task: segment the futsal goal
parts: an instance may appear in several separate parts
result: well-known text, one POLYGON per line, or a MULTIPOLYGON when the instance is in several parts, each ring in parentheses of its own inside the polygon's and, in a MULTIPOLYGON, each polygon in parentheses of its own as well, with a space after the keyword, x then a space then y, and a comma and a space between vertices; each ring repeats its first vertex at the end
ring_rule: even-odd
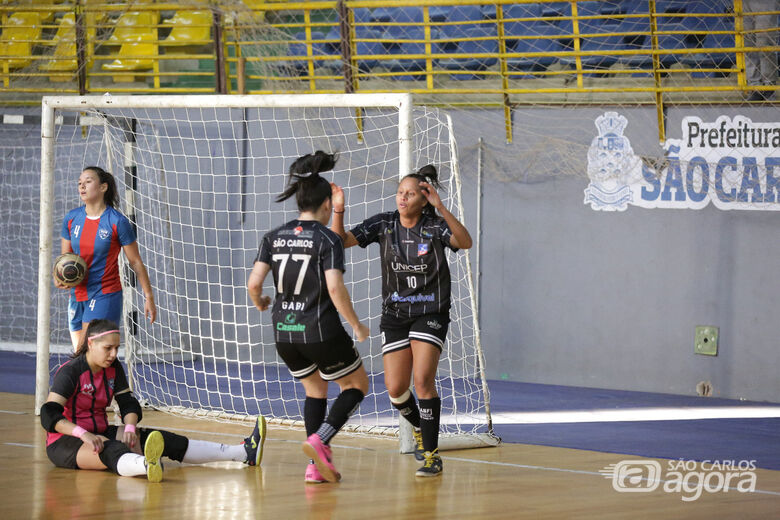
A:
MULTIPOLYGON (((219 96, 125 96, 43 97, 41 120, 40 230, 38 267, 37 362, 36 408, 44 401, 50 378, 49 345, 53 337, 66 331, 65 296, 52 287, 50 272, 52 259, 59 251, 59 229, 65 210, 79 205, 75 181, 84 166, 96 164, 115 174, 123 210, 137 228, 139 249, 150 276, 158 309, 157 323, 151 324, 143 317, 143 297, 126 266, 122 269, 124 292, 123 353, 134 392, 144 405, 174 413, 226 421, 242 420, 260 413, 279 425, 302 422, 303 388, 294 381, 276 353, 269 316, 259 313, 248 298, 246 284, 262 235, 298 215, 293 200, 279 205, 273 198, 284 190, 288 166, 296 157, 319 150, 339 153, 337 166, 325 176, 345 189, 347 228, 378 212, 395 209, 394 195, 399 177, 431 162, 442 172, 444 202, 458 218, 463 218, 457 155, 451 120, 438 110, 414 106, 409 94, 219 96)), ((452 277, 452 323, 436 381, 442 400, 442 448, 495 445, 478 325, 468 252, 449 253, 452 277)), ((373 334, 368 341, 357 345, 371 379, 370 392, 346 428, 353 431, 398 436, 399 418, 384 389, 378 328, 381 309, 381 270, 375 249, 347 249, 345 278, 358 315, 367 322, 373 334)), ((401 432, 401 451, 411 450, 411 435, 401 432)))

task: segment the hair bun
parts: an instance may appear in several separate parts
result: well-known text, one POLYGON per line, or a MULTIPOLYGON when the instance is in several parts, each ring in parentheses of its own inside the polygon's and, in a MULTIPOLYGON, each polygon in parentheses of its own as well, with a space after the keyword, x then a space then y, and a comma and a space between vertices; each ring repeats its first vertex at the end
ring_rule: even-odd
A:
POLYGON ((312 175, 318 175, 320 172, 332 170, 336 163, 337 159, 336 154, 329 154, 319 150, 312 154, 307 154, 297 159, 290 167, 290 174, 298 178, 308 178, 312 175))

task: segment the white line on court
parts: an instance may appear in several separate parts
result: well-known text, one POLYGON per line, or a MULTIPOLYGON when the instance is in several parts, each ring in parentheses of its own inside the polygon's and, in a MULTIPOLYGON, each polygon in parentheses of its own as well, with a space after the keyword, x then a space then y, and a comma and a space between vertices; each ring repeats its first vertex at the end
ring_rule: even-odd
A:
MULTIPOLYGON (((550 424, 616 422, 667 421, 722 419, 780 418, 780 406, 732 406, 690 407, 657 407, 610 409, 574 410, 531 412, 492 412, 492 424, 508 425, 517 424, 550 424)), ((484 421, 484 417, 471 414, 460 414, 456 415, 442 415, 441 424, 479 424, 484 421)), ((391 416, 380 416, 372 421, 363 420, 362 425, 392 426, 397 424, 397 419, 391 416)))
POLYGON ((3 444, 12 446, 27 447, 32 448, 35 446, 30 444, 16 443, 6 442, 3 444))
POLYGON ((615 422, 656 421, 668 421, 714 419, 773 418, 780 418, 780 406, 723 406, 721 407, 674 407, 582 410, 535 412, 505 412, 492 414, 493 424, 542 424, 565 423, 615 422))
POLYGON ((0 410, 0 413, 4 413, 18 415, 23 415, 27 413, 28 412, 16 411, 4 410, 0 410))

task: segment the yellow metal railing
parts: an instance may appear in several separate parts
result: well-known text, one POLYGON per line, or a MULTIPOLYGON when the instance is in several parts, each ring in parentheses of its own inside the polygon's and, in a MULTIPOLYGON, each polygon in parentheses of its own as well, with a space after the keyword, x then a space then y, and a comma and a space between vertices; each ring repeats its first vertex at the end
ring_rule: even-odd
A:
POLYGON ((664 138, 663 113, 669 102, 712 102, 734 100, 743 92, 757 88, 776 90, 776 86, 753 87, 747 84, 745 52, 778 51, 780 47, 745 47, 744 17, 778 13, 743 13, 742 0, 734 0, 732 13, 657 13, 655 0, 647 0, 647 12, 595 14, 575 1, 553 3, 568 6, 566 10, 544 18, 544 22, 564 25, 568 31, 554 34, 515 34, 508 31, 509 24, 539 22, 539 16, 509 16, 510 6, 549 4, 525 0, 476 3, 472 0, 338 0, 303 2, 248 2, 244 10, 237 10, 235 1, 221 7, 217 1, 200 5, 169 3, 104 3, 84 0, 47 5, 0 6, 4 26, 10 15, 22 11, 40 12, 43 36, 27 39, 32 49, 28 66, 16 67, 9 53, 0 55, 3 64, 0 98, 6 93, 95 92, 216 92, 235 93, 407 91, 426 96, 426 101, 441 99, 451 104, 504 106, 507 136, 511 140, 511 111, 515 105, 526 103, 605 103, 594 94, 627 96, 620 102, 657 106, 660 138, 664 138), (165 33, 174 29, 161 18, 185 10, 215 11, 209 21, 194 25, 209 30, 206 37, 183 44, 166 42, 165 33), (73 42, 81 33, 81 56, 53 54, 53 35, 67 12, 79 16, 81 31, 73 31, 73 42), (154 13, 153 22, 136 23, 135 30, 155 36, 126 46, 110 39, 118 20, 130 13, 154 13), (733 35, 733 45, 725 47, 663 48, 663 37, 677 36, 705 40, 705 34, 733 35), (454 9, 471 6, 491 7, 495 17, 460 21, 433 19, 431 11, 445 6, 454 9), (413 21, 391 20, 375 21, 354 13, 405 7, 419 8, 423 15, 413 21), (440 68, 441 61, 454 59, 490 61, 491 66, 467 71, 474 81, 449 80, 461 70, 440 68), (622 21, 641 20, 648 29, 590 33, 593 21, 601 19, 622 21), (603 49, 586 47, 589 38, 646 38, 651 45, 603 49), (677 20, 719 18, 728 22, 723 30, 698 30, 662 23, 672 17, 677 20), (511 68, 514 59, 554 58, 565 65, 530 71, 511 68), (518 42, 538 42, 566 39, 570 45, 550 51, 516 50, 518 42), (689 56, 723 54, 734 56, 715 66, 691 66, 689 56), (490 35, 449 37, 443 32, 454 27, 490 28, 490 35), (485 44, 484 52, 449 52, 445 46, 466 43, 485 44), (607 68, 587 64, 601 56, 617 61, 607 68), (627 67, 625 58, 644 57, 647 67, 627 67), (400 44, 414 46, 413 52, 398 54, 387 49, 400 44), (663 58, 680 57, 672 68, 663 66, 663 58), (722 76, 691 79, 691 74, 722 76), (65 67, 77 58, 75 67, 65 67), (372 61, 380 67, 364 66, 372 61))

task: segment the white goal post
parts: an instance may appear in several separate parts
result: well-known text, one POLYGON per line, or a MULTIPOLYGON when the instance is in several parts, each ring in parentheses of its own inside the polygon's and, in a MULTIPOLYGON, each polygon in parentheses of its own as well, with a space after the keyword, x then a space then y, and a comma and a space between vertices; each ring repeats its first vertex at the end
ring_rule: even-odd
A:
MULTIPOLYGON (((243 420, 259 412, 278 424, 293 424, 302 420, 301 392, 275 353, 271 327, 248 300, 244 284, 263 233, 297 214, 292 204, 273 204, 273 197, 283 190, 286 169, 295 158, 318 149, 340 154, 332 179, 344 188, 348 209, 346 223, 350 226, 377 212, 394 209, 395 184, 400 177, 429 162, 440 168, 445 188, 443 198, 456 216, 463 218, 456 150, 451 120, 435 110, 414 106, 410 93, 233 96, 47 96, 42 99, 36 390, 36 414, 45 400, 51 375, 49 346, 55 327, 62 327, 62 318, 52 319, 51 261, 60 248, 56 235, 63 215, 55 214, 55 192, 74 189, 80 169, 93 163, 113 172, 118 184, 123 211, 137 228, 139 249, 149 272, 158 308, 158 322, 152 325, 143 316, 143 300, 128 269, 122 268, 124 292, 123 329, 124 356, 132 388, 144 405, 176 413, 219 420, 243 420)), ((442 449, 495 445, 477 319, 469 256, 461 252, 450 255, 453 284, 452 323, 436 382, 442 398, 442 449)), ((373 337, 358 346, 371 379, 370 393, 346 429, 358 432, 393 434, 399 432, 398 415, 390 404, 381 375, 381 350, 378 335, 378 319, 381 308, 378 261, 369 259, 370 249, 353 248, 347 252, 347 284, 359 316, 368 318, 373 337)), ((410 451, 411 436, 401 426, 401 451, 410 451)), ((80 204, 74 195, 72 208, 80 204)))

